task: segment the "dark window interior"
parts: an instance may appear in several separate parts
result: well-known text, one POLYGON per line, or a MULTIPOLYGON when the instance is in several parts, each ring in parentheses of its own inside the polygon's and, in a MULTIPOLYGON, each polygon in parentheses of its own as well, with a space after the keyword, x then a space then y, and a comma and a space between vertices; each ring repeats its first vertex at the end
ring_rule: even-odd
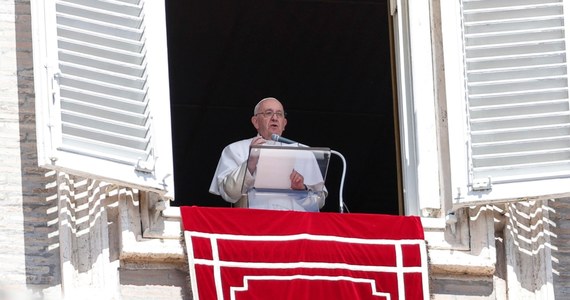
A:
MULTIPOLYGON (((230 206, 219 197, 207 192, 222 149, 231 142, 256 135, 250 120, 254 106, 262 97, 273 96, 282 101, 288 114, 288 123, 284 136, 311 146, 329 147, 343 154, 348 164, 343 196, 350 212, 398 214, 397 160, 395 138, 387 0, 369 1, 219 0, 193 0, 189 1, 167 1, 168 44, 175 171, 176 198, 172 205, 230 206)), ((338 199, 342 167, 341 159, 332 156, 326 183, 329 193, 324 211, 339 211, 338 199)))

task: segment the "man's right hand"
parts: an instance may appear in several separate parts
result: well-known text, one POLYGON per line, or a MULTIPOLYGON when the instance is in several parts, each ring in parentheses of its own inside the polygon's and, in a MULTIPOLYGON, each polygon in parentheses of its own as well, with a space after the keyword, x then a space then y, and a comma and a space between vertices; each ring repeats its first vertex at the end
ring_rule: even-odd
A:
MULTIPOLYGON (((259 158, 258 154, 257 156, 253 156, 249 158, 247 167, 250 173, 250 174, 254 174, 259 158)), ((250 145, 250 146, 257 145, 261 145, 266 143, 266 141, 263 137, 259 136, 256 136, 252 141, 250 145)))
POLYGON ((258 135, 254 138, 253 139, 250 145, 260 145, 266 143, 266 141, 263 137, 258 135))

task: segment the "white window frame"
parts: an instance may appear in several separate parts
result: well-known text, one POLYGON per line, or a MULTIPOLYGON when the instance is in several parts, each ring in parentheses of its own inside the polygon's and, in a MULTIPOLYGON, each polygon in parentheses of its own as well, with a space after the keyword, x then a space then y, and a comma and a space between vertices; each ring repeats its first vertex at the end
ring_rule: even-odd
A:
POLYGON ((401 148, 402 154, 401 159, 404 192, 405 210, 405 215, 420 215, 424 217, 438 217, 443 207, 441 201, 440 175, 437 138, 435 85, 433 72, 430 7, 428 1, 416 1, 410 6, 406 0, 392 0, 389 5, 393 18, 396 56, 396 69, 401 148))
POLYGON ((155 192, 168 199, 174 199, 174 183, 171 130, 170 123, 170 105, 165 14, 164 1, 144 1, 145 21, 147 25, 145 29, 146 40, 145 42, 147 62, 146 70, 151 88, 147 91, 151 100, 149 106, 152 118, 151 134, 154 141, 153 154, 156 159, 152 164, 141 164, 135 165, 122 163, 103 157, 88 156, 61 149, 61 130, 57 130, 61 125, 60 109, 58 101, 58 63, 55 18, 55 8, 56 0, 31 0, 34 68, 34 84, 36 96, 36 115, 38 162, 40 166, 61 171, 80 176, 102 180, 124 186, 155 192))

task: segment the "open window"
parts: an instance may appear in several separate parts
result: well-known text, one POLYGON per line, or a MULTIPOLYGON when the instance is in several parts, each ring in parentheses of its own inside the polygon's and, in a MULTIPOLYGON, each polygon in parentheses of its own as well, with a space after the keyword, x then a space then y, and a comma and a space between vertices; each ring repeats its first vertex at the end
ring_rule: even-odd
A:
POLYGON ((144 190, 154 191, 172 200, 174 193, 171 133, 164 2, 136 0, 123 1, 47 0, 43 1, 32 1, 32 21, 34 40, 34 73, 35 77, 38 159, 40 166, 64 171, 76 175, 99 179, 144 190))

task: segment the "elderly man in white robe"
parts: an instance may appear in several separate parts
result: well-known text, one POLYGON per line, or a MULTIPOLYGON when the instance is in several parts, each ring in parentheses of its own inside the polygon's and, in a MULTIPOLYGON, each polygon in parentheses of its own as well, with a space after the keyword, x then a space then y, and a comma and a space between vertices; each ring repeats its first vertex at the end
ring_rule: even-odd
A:
POLYGON ((324 206, 326 197, 328 193, 326 189, 316 159, 309 161, 305 159, 302 165, 296 164, 289 177, 291 193, 263 193, 252 189, 256 173, 256 160, 248 160, 251 146, 257 145, 272 146, 296 146, 273 141, 271 137, 275 134, 281 136, 287 123, 283 105, 275 98, 269 97, 261 100, 254 108, 254 114, 250 119, 257 132, 257 136, 235 142, 225 147, 222 153, 214 176, 209 191, 214 194, 220 195, 224 200, 233 204, 238 207, 244 207, 264 209, 306 211, 316 212, 324 206))

